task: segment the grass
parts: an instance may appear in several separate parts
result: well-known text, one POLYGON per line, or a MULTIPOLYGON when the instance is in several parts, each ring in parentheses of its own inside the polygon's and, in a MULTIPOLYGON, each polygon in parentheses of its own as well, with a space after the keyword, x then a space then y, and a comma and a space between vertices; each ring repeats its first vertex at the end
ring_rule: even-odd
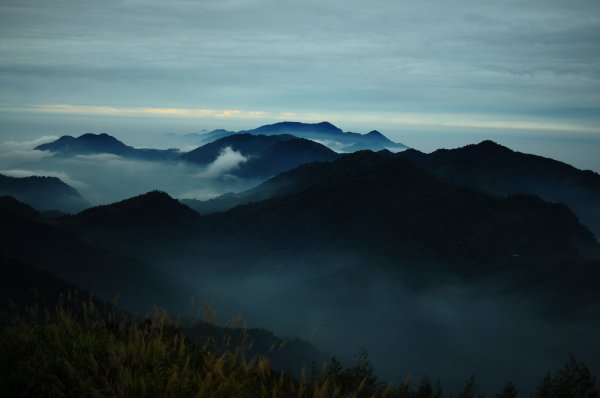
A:
MULTIPOLYGON (((76 311, 71 311, 60 305, 54 312, 33 308, 0 331, 0 372, 2 376, 0 395, 10 397, 247 397, 312 397, 316 398, 335 397, 359 397, 366 388, 366 380, 353 391, 346 394, 334 381, 334 376, 323 376, 307 382, 305 373, 298 379, 271 370, 269 360, 264 357, 246 359, 244 345, 233 350, 223 350, 210 338, 191 341, 178 331, 176 324, 165 311, 156 310, 151 316, 128 319, 114 311, 106 313, 97 310, 91 302, 81 301, 76 311)), ((382 391, 371 395, 381 397, 390 395, 382 391)))
MULTIPOLYGON (((431 384, 426 376, 415 388, 409 380, 394 389, 377 381, 365 350, 360 351, 353 366, 345 369, 334 359, 319 371, 313 370, 308 378, 304 368, 299 378, 271 370, 269 359, 263 356, 245 358, 251 342, 244 341, 236 348, 227 348, 226 338, 221 342, 209 337, 200 337, 192 341, 181 333, 175 321, 165 312, 158 309, 152 314, 142 317, 133 317, 115 308, 98 309, 90 302, 69 294, 54 312, 34 307, 0 329, 0 397, 161 397, 318 398, 443 398, 441 384, 431 384)), ((600 398, 596 380, 582 363, 572 358, 554 375, 548 374, 539 385, 534 398, 600 398)), ((468 398, 483 397, 475 380, 472 376, 460 392, 449 396, 453 398, 468 398)), ((495 397, 514 398, 518 396, 518 390, 510 382, 495 397)), ((207 314, 214 317, 214 311, 209 307, 207 314)))

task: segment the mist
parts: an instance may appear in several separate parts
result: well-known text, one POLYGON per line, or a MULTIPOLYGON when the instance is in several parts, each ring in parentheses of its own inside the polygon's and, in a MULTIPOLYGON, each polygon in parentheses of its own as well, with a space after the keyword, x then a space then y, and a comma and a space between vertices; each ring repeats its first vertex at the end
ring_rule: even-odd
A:
MULTIPOLYGON (((587 363, 593 373, 600 371, 600 342, 596 337, 600 324, 598 309, 581 307, 571 308, 567 297, 548 296, 538 291, 510 288, 519 283, 515 275, 492 276, 482 279, 463 280, 450 274, 439 273, 433 281, 412 278, 409 272, 397 272, 410 265, 398 263, 395 271, 379 267, 369 258, 355 258, 351 252, 319 253, 275 253, 265 258, 243 258, 248 267, 237 267, 227 264, 228 253, 219 253, 219 248, 231 250, 230 241, 214 247, 209 241, 202 246, 208 253, 155 247, 147 261, 168 275, 175 283, 178 295, 210 302, 217 311, 220 324, 228 324, 229 320, 241 314, 248 320, 248 326, 265 328, 282 337, 302 338, 350 365, 353 357, 361 347, 366 348, 380 378, 396 385, 410 378, 416 385, 424 374, 433 379, 439 378, 447 392, 457 391, 467 378, 474 374, 486 393, 494 392, 510 380, 527 396, 547 372, 558 369, 571 353, 587 363)), ((57 176, 75 188, 94 205, 110 203, 155 189, 163 190, 178 198, 208 199, 226 192, 246 189, 259 182, 239 179, 229 174, 248 159, 230 148, 224 148, 214 162, 204 168, 180 162, 152 162, 132 160, 106 154, 59 157, 32 148, 57 137, 48 136, 30 141, 5 141, 0 144, 0 173, 14 176, 39 175, 57 176)), ((176 315, 186 316, 190 314, 189 301, 168 304, 168 309, 176 315)), ((443 270, 443 264, 431 264, 430 269, 443 270)))
MULTIPOLYGON (((436 281, 417 281, 358 262, 354 264, 324 262, 318 266, 298 268, 295 261, 287 262, 273 258, 270 269, 246 275, 208 272, 201 267, 180 266, 176 272, 180 285, 198 301, 209 302, 217 311, 219 323, 226 324, 241 313, 251 327, 264 327, 280 336, 300 337, 341 360, 343 364, 349 365, 360 347, 366 348, 380 378, 397 386, 409 377, 416 386, 425 374, 434 380, 439 377, 447 393, 457 391, 472 374, 487 394, 496 393, 508 380, 517 385, 523 396, 528 396, 547 372, 558 369, 572 353, 589 365, 593 373, 600 370, 600 342, 596 337, 600 322, 597 309, 592 306, 571 308, 565 299, 566 312, 558 308, 557 297, 538 292, 518 293, 510 287, 517 283, 516 275, 491 276, 482 280, 461 280, 452 276, 436 281)), ((178 308, 184 315, 189 313, 189 308, 178 308)))
POLYGON ((162 190, 177 198, 206 200, 228 192, 235 192, 247 189, 261 182, 238 178, 228 173, 247 160, 239 153, 226 147, 214 162, 204 167, 181 162, 156 162, 128 159, 110 154, 79 155, 70 158, 55 156, 51 152, 34 150, 37 145, 55 140, 56 136, 48 136, 28 141, 6 141, 0 143, 0 174, 14 177, 39 176, 56 176, 74 188, 93 205, 101 205, 111 203, 154 190, 162 190))

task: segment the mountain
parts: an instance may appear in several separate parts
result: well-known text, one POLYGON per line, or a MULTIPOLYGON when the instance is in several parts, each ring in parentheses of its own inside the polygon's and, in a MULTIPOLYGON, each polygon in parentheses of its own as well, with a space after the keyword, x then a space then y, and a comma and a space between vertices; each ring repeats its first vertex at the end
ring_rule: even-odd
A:
POLYGON ((108 205, 97 206, 86 210, 72 217, 80 222, 90 225, 101 225, 107 228, 116 227, 124 228, 131 226, 138 228, 164 228, 172 226, 192 223, 199 218, 199 214, 171 197, 166 193, 161 191, 151 191, 151 192, 108 205))
POLYGON ((370 132, 366 134, 362 134, 350 132, 345 132, 328 122, 314 123, 315 124, 295 122, 282 122, 263 126, 252 130, 242 131, 240 133, 271 135, 289 134, 301 138, 313 140, 323 144, 327 146, 331 149, 340 152, 354 152, 360 150, 366 150, 379 151, 385 149, 393 151, 399 151, 407 149, 405 145, 393 142, 376 130, 370 132))
MULTIPOLYGON (((178 237, 179 251, 168 250, 197 263, 195 259, 202 258, 202 266, 235 273, 274 267, 309 268, 321 263, 324 272, 329 266, 327 258, 343 257, 350 258, 346 265, 359 265, 368 258, 370 272, 379 267, 413 275, 454 274, 467 278, 480 277, 498 272, 527 272, 528 278, 559 274, 566 268, 588 267, 588 259, 598 255, 599 247, 593 236, 564 205, 545 202, 535 196, 521 195, 499 198, 443 182, 411 161, 388 153, 374 153, 366 151, 344 156, 333 162, 313 163, 301 166, 266 182, 259 188, 283 190, 279 196, 237 207, 227 211, 198 217, 187 224, 181 224, 167 234, 178 237)), ((118 245, 139 246, 138 255, 157 259, 165 256, 159 242, 148 244, 146 239, 138 239, 150 230, 145 222, 132 227, 127 219, 115 217, 117 224, 107 223, 110 227, 103 236, 108 248, 118 245)), ((81 215, 70 218, 78 225, 87 224, 81 215)))
MULTIPOLYGON (((0 255, 0 326, 11 323, 16 316, 27 316, 28 310, 34 306, 41 310, 46 309, 53 313, 59 306, 80 322, 85 321, 85 304, 92 303, 99 316, 109 322, 119 320, 136 321, 136 316, 115 305, 96 297, 90 292, 51 273, 37 268, 13 258, 0 255)), ((253 343, 246 353, 248 359, 258 356, 269 357, 273 369, 288 371, 292 369, 298 374, 300 369, 313 363, 322 364, 330 359, 331 355, 320 350, 313 345, 297 338, 291 339, 283 339, 264 329, 225 327, 193 319, 186 321, 186 325, 181 326, 181 332, 193 342, 211 339, 218 343, 228 341, 228 347, 222 347, 221 350, 234 349, 248 343, 253 343)))
POLYGON ((414 161, 443 180, 449 182, 498 196, 504 197, 520 193, 537 195, 546 201, 564 203, 595 233, 596 237, 600 236, 600 175, 592 171, 579 169, 559 161, 539 156, 517 152, 491 141, 484 141, 478 144, 450 150, 440 149, 428 155, 411 149, 397 155, 414 161))
POLYGON ((31 205, 40 211, 52 211, 57 210, 71 213, 80 211, 91 206, 85 199, 75 189, 68 185, 58 178, 54 177, 47 177, 35 176, 19 178, 5 176, 0 174, 0 195, 5 195, 12 196, 21 201, 31 205))
MULTIPOLYGON (((445 183, 409 161, 386 154, 360 152, 343 157, 332 163, 308 164, 279 177, 295 188, 287 194, 207 216, 204 222, 213 231, 209 240, 214 243, 222 233, 230 240, 242 241, 251 235, 251 240, 269 242, 269 250, 288 249, 306 250, 310 246, 317 254, 320 249, 337 247, 341 250, 355 250, 387 257, 399 262, 433 260, 459 264, 485 264, 485 268, 472 268, 472 272, 486 272, 495 265, 552 262, 579 257, 579 247, 597 248, 597 244, 589 231, 580 225, 571 212, 563 205, 546 203, 535 197, 523 195, 500 199, 445 183)), ((279 181, 275 179, 266 184, 272 186, 279 181)))
POLYGON ((36 150, 53 152, 60 156, 70 157, 80 155, 107 154, 111 154, 126 158, 152 161, 159 160, 172 160, 179 156, 179 152, 174 149, 163 150, 153 149, 139 149, 127 145, 115 138, 105 133, 99 134, 92 134, 88 133, 75 138, 68 135, 63 136, 52 142, 40 145, 35 148, 36 150))
POLYGON ((154 262, 159 258, 173 258, 172 253, 179 253, 183 245, 188 244, 189 236, 195 236, 202 220, 198 213, 161 191, 154 191, 112 204, 94 207, 86 210, 76 215, 60 219, 63 225, 75 231, 87 241, 93 242, 116 252, 125 253, 143 258, 146 253, 153 252, 155 256, 146 258, 148 262, 154 262))
POLYGON ((82 319, 83 311, 81 305, 83 301, 92 302, 95 308, 105 317, 110 310, 115 309, 121 316, 125 316, 126 312, 116 308, 107 302, 99 299, 89 292, 65 280, 58 277, 51 272, 44 271, 11 257, 0 256, 0 324, 12 322, 17 315, 23 316, 27 313, 27 309, 36 306, 40 309, 47 309, 52 312, 60 305, 78 319, 82 319), (80 299, 79 303, 76 298, 80 299))
MULTIPOLYGON (((297 193, 307 188, 321 171, 323 169, 323 165, 316 163, 314 164, 307 164, 293 170, 288 171, 268 179, 257 186, 248 190, 236 193, 232 192, 204 201, 192 199, 183 199, 180 201, 203 215, 226 211, 235 207, 256 202, 260 202, 274 197, 288 195, 297 193)), ((381 157, 391 155, 389 152, 380 152, 381 157)), ((340 155, 340 158, 347 156, 352 155, 340 155)))
POLYGON ((317 161, 330 161, 338 157, 335 152, 322 145, 310 140, 295 137, 291 135, 270 135, 235 134, 214 141, 185 154, 181 155, 180 159, 200 165, 207 166, 216 161, 219 157, 224 155, 226 147, 238 153, 245 158, 240 161, 236 167, 230 170, 229 174, 244 178, 266 178, 291 169, 305 163, 317 161))
POLYGON ((173 146, 181 149, 193 147, 194 148, 204 145, 221 138, 231 135, 236 134, 235 132, 222 129, 215 129, 217 130, 210 131, 202 130, 201 132, 197 133, 180 134, 168 133, 163 135, 171 144, 173 146))
POLYGON ((179 290, 173 287, 172 278, 157 269, 149 262, 124 254, 97 247, 94 243, 86 241, 73 231, 63 219, 48 219, 43 217, 35 210, 11 197, 3 196, 0 200, 0 219, 2 223, 0 229, 0 255, 14 258, 54 274, 59 277, 74 283, 106 300, 110 300, 116 294, 120 294, 121 302, 130 309, 138 311, 146 311, 155 303, 168 306, 181 300, 187 301, 189 297, 182 298, 179 294, 179 290))

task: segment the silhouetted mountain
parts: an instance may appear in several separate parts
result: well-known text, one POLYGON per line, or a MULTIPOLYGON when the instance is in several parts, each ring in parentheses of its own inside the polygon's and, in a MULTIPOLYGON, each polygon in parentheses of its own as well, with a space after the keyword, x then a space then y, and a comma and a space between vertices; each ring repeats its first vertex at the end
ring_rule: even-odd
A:
MULTIPOLYGON (((77 215, 62 219, 63 223, 74 228, 88 241, 99 243, 116 251, 141 256, 153 250, 157 250, 172 258, 172 252, 177 253, 182 245, 186 244, 190 236, 194 236, 200 225, 200 215, 189 207, 172 198, 164 192, 158 191, 154 191, 109 205, 98 206, 88 209, 77 215)), ((149 262, 154 260, 148 257, 149 262)))
POLYGON ((169 226, 179 226, 192 223, 200 218, 199 214, 162 191, 151 191, 151 192, 108 205, 97 206, 86 210, 73 217, 79 222, 91 225, 100 225, 108 228, 113 227, 119 227, 124 228, 130 226, 137 228, 165 228, 169 226))
POLYGON ((222 138, 198 148, 181 156, 182 160, 201 165, 209 165, 222 155, 226 147, 239 153, 246 159, 227 172, 230 174, 245 178, 263 178, 272 176, 291 169, 305 163, 316 161, 327 161, 335 159, 338 155, 333 151, 322 145, 312 141, 295 137, 290 135, 274 135, 270 136, 245 134, 236 134, 222 138))
POLYGON ((114 310, 125 317, 126 312, 116 308, 105 301, 99 299, 89 292, 75 285, 56 276, 51 272, 41 270, 30 265, 13 258, 0 255, 0 323, 13 321, 15 316, 25 316, 29 308, 36 307, 41 310, 55 311, 60 304, 66 312, 67 310, 78 319, 82 314, 82 302, 93 303, 95 308, 103 315, 108 315, 108 312, 114 310))
MULTIPOLYGON (((59 306, 80 321, 84 319, 84 306, 92 303, 99 316, 108 321, 117 323, 121 321, 134 322, 136 317, 120 308, 96 297, 92 293, 56 276, 52 272, 44 271, 16 259, 0 255, 0 325, 12 322, 16 316, 26 316, 30 308, 37 307, 41 312, 45 309, 53 313, 59 306)), ((298 339, 283 339, 266 330, 255 328, 244 329, 218 326, 210 323, 194 320, 193 325, 180 328, 183 334, 193 341, 212 339, 216 345, 228 340, 228 345, 221 348, 231 350, 252 343, 246 354, 250 359, 258 355, 271 358, 271 366, 275 369, 288 372, 294 370, 297 374, 302 367, 308 367, 313 363, 322 364, 328 361, 332 355, 321 351, 313 345, 298 339)))
POLYGON ((60 156, 68 156, 102 154, 111 154, 126 158, 154 161, 155 160, 172 160, 179 156, 179 151, 172 149, 165 150, 151 149, 140 149, 129 146, 109 135, 104 133, 100 134, 93 134, 87 133, 76 138, 68 135, 63 136, 52 142, 40 145, 35 148, 37 150, 53 152, 60 156))
POLYGON ((596 237, 600 236, 600 175, 592 171, 584 171, 556 160, 534 155, 521 153, 489 141, 484 141, 478 144, 450 150, 440 149, 428 155, 411 149, 398 155, 411 159, 443 180, 499 196, 507 196, 519 193, 534 194, 548 201, 564 203, 595 233, 596 237))
POLYGON ((210 131, 203 130, 199 133, 177 134, 170 133, 163 135, 178 148, 188 148, 192 147, 195 148, 209 143, 218 139, 224 138, 224 137, 235 134, 235 132, 222 129, 210 131))
MULTIPOLYGON (((472 263, 483 261, 490 266, 495 263, 519 263, 544 259, 555 260, 579 255, 579 246, 597 247, 593 237, 577 220, 565 206, 546 203, 534 197, 520 196, 498 199, 447 184, 408 161, 382 154, 360 152, 331 163, 319 163, 302 166, 278 178, 295 181, 289 185, 300 187, 297 192, 244 206, 206 217, 216 229, 224 230, 231 239, 244 237, 246 225, 251 226, 253 240, 268 240, 270 248, 301 245, 337 245, 349 249, 363 248, 366 252, 376 250, 398 259, 424 258, 472 263), (235 232, 225 226, 235 226, 235 232)), ((275 185, 272 179, 268 184, 275 185)))
MULTIPOLYGON (((309 268, 341 253, 349 259, 348 264, 364 267, 364 260, 369 262, 369 273, 379 267, 427 279, 432 275, 454 274, 467 278, 506 272, 522 273, 520 283, 533 278, 552 278, 568 269, 567 276, 557 283, 565 283, 568 278, 584 284, 598 278, 598 266, 587 273, 570 272, 591 267, 585 257, 597 255, 599 248, 592 235, 564 205, 547 203, 534 196, 521 195, 498 198, 443 182, 411 161, 386 153, 358 152, 331 162, 307 164, 270 180, 258 189, 282 189, 280 196, 234 208, 228 211, 201 217, 196 224, 181 227, 178 253, 190 259, 202 258, 202 267, 213 267, 224 272, 250 272, 254 269, 276 266, 309 268)), ((141 224, 136 235, 106 232, 104 239, 110 246, 127 242, 134 246, 139 245, 137 237, 146 233, 147 225, 141 224)), ((159 259, 163 250, 156 244, 146 245, 137 254, 159 259)), ((116 226, 110 231, 119 231, 116 226)))
POLYGON ((301 138, 305 138, 319 142, 338 152, 354 152, 360 150, 368 150, 377 151, 385 149, 396 151, 407 149, 405 145, 391 141, 378 131, 372 131, 366 134, 362 134, 350 132, 345 132, 328 122, 324 122, 312 124, 296 122, 282 122, 263 126, 252 130, 242 131, 239 133, 244 133, 270 135, 289 134, 301 138))
POLYGON ((251 328, 245 329, 216 326, 205 322, 200 322, 190 327, 183 327, 182 332, 193 340, 199 337, 211 337, 217 342, 227 341, 230 348, 249 346, 246 355, 249 359, 260 355, 270 359, 272 368, 298 377, 302 368, 308 369, 312 365, 320 366, 326 363, 331 359, 332 355, 324 352, 307 342, 297 338, 281 338, 269 331, 261 328, 251 328))
POLYGON ((32 208, 9 197, 0 197, 0 219, 2 223, 0 230, 0 255, 9 256, 56 274, 57 276, 73 282, 105 299, 109 300, 116 294, 120 295, 122 304, 129 308, 140 311, 148 310, 155 302, 167 306, 180 299, 177 295, 178 290, 173 287, 170 277, 157 270, 148 263, 124 254, 118 254, 104 249, 100 249, 91 243, 85 241, 66 226, 65 220, 44 218, 32 208))
POLYGON ((12 196, 21 201, 29 204, 40 211, 49 211, 58 210, 64 212, 78 212, 90 206, 90 205, 76 190, 59 179, 55 177, 43 177, 37 176, 18 178, 5 176, 0 174, 0 195, 7 195, 12 196))

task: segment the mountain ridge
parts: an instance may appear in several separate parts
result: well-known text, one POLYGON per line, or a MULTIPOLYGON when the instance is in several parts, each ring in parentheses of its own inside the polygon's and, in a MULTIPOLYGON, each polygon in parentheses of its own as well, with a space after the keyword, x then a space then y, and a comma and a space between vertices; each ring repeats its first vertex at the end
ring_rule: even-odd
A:
POLYGON ((316 123, 306 123, 285 121, 259 127, 255 129, 242 131, 239 133, 262 134, 272 135, 275 134, 290 134, 302 138, 310 139, 323 143, 332 149, 344 152, 352 152, 360 150, 370 150, 377 151, 385 149, 398 151, 406 149, 406 145, 394 142, 390 140, 378 131, 374 130, 366 134, 362 134, 351 132, 345 132, 327 121, 316 123))
POLYGON ((489 140, 455 149, 441 149, 428 154, 412 150, 405 151, 396 155, 410 159, 445 181, 502 197, 520 193, 537 195, 547 201, 564 203, 600 238, 600 197, 600 175, 590 170, 580 170, 568 164, 546 157, 518 152, 489 140))
POLYGON ((225 154, 224 150, 228 148, 232 151, 238 153, 240 157, 237 166, 228 171, 229 174, 248 179, 265 178, 279 174, 305 163, 316 161, 327 161, 334 160, 338 156, 335 152, 316 142, 291 135, 257 135, 241 133, 220 138, 180 156, 180 159, 185 161, 203 166, 207 166, 225 154))
POLYGON ((110 154, 126 158, 152 161, 159 160, 174 160, 180 153, 174 149, 161 150, 157 149, 135 148, 126 144, 114 137, 105 133, 97 134, 87 133, 76 137, 65 135, 52 142, 43 144, 35 147, 36 150, 53 152, 58 156, 70 157, 79 155, 110 154))
POLYGON ((21 201, 31 205, 40 211, 52 211, 57 210, 72 213, 80 211, 91 206, 89 202, 75 189, 58 178, 50 176, 11 177, 0 174, 0 195, 7 195, 12 196, 21 201))

